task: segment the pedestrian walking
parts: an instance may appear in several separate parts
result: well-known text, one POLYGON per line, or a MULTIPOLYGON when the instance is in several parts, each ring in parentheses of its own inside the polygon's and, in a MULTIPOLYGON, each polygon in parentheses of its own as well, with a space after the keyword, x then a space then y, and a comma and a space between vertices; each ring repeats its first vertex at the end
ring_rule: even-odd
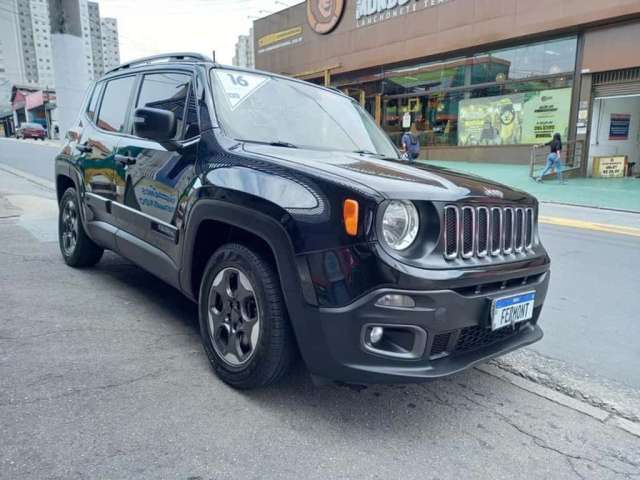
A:
POLYGON ((415 161, 419 157, 420 153, 420 146, 417 127, 414 122, 408 131, 404 133, 401 139, 401 147, 403 154, 403 158, 404 158, 410 161, 415 161))
POLYGON ((553 169, 555 168, 558 179, 563 185, 565 182, 563 178, 562 165, 561 159, 562 145, 561 137, 560 133, 555 133, 552 140, 543 145, 550 147, 550 152, 547 157, 547 161, 545 169, 542 172, 536 179, 537 182, 542 183, 543 177, 553 169))

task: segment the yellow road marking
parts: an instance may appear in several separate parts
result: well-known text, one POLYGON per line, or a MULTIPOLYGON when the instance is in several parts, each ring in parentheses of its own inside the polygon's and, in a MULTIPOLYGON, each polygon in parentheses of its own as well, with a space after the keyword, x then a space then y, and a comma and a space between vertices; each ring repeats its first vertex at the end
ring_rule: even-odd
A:
POLYGON ((636 237, 640 237, 640 228, 606 224, 556 217, 539 216, 539 222, 544 224, 569 227, 573 228, 589 230, 608 233, 612 233, 636 237))

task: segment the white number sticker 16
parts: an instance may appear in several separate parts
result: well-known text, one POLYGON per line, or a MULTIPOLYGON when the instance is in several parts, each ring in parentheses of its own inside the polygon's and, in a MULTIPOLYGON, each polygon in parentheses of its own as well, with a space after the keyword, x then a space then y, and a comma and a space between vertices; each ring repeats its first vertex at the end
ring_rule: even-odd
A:
POLYGON ((263 75, 259 75, 243 72, 238 72, 226 70, 216 70, 215 73, 218 80, 222 86, 226 97, 230 105, 232 110, 235 110, 239 105, 268 81, 269 77, 263 75))

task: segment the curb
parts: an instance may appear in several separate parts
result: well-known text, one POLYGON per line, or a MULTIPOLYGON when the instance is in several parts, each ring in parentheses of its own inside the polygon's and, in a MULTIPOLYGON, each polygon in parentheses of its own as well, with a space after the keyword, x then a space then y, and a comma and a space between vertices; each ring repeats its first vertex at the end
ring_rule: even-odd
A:
POLYGON ((35 184, 42 188, 55 191, 55 184, 51 182, 40 177, 35 176, 23 171, 9 166, 4 164, 0 164, 0 170, 18 177, 35 184))
POLYGON ((26 145, 34 145, 42 147, 56 148, 60 148, 64 145, 64 141, 56 142, 49 139, 44 142, 32 141, 34 142, 17 139, 12 137, 0 137, 0 139, 11 142, 15 142, 19 144, 26 145))
POLYGON ((553 402, 586 415, 602 423, 613 426, 639 438, 640 438, 640 424, 636 423, 613 414, 605 410, 598 408, 554 390, 531 381, 504 370, 494 365, 486 364, 474 368, 486 374, 504 381, 517 387, 553 402))
POLYGON ((543 215, 539 215, 539 224, 565 227, 599 232, 604 233, 609 233, 636 237, 640 237, 640 228, 621 225, 607 224, 592 222, 561 217, 554 217, 543 215))
POLYGON ((626 213, 631 214, 640 215, 640 211, 636 210, 630 210, 610 207, 606 207, 590 205, 579 204, 563 202, 555 201, 550 201, 540 200, 540 203, 553 205, 568 206, 582 208, 587 208, 622 213, 626 213))

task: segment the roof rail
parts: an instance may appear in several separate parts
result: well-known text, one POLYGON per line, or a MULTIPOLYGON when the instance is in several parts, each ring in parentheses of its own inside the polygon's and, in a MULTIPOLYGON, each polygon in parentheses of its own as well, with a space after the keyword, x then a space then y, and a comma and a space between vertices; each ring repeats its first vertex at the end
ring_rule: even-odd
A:
POLYGON ((141 65, 144 65, 158 62, 163 60, 168 62, 173 61, 195 60, 199 61, 212 62, 212 60, 208 57, 199 53, 187 52, 178 52, 176 53, 172 53, 150 56, 141 58, 122 64, 112 69, 108 70, 105 74, 141 65))

